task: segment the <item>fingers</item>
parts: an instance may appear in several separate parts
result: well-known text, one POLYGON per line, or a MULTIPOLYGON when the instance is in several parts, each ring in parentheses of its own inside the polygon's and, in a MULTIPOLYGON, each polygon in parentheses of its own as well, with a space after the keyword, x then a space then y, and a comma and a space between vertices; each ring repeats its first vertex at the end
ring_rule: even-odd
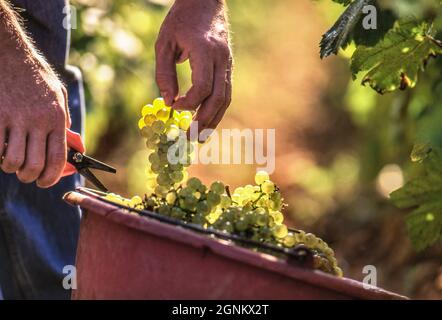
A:
POLYGON ((164 46, 162 41, 157 42, 156 49, 156 81, 166 105, 171 106, 178 94, 178 85, 176 69, 176 63, 175 50, 169 46, 164 46))
POLYGON ((57 129, 50 134, 47 139, 46 158, 46 164, 44 170, 38 179, 37 184, 39 187, 46 188, 51 186, 58 182, 62 174, 63 170, 65 166, 67 154, 66 145, 66 137, 64 123, 62 128, 57 129))
POLYGON ((20 169, 23 164, 25 159, 26 141, 26 133, 23 129, 19 128, 12 128, 9 133, 8 141, 8 145, 1 165, 2 170, 7 173, 15 173, 20 169))
POLYGON ((215 75, 214 86, 212 94, 206 99, 198 110, 195 116, 194 120, 194 124, 198 123, 198 132, 200 132, 208 127, 208 126, 212 120, 217 114, 218 110, 222 108, 225 102, 226 80, 226 74, 227 64, 222 64, 221 67, 216 66, 215 75))
POLYGON ((211 94, 213 86, 213 77, 214 67, 213 60, 207 52, 201 51, 190 52, 190 64, 192 72, 192 86, 184 96, 178 98, 176 102, 172 105, 175 109, 180 110, 184 109, 189 110, 193 110, 200 106, 207 97, 211 94))
POLYGON ((28 137, 26 152, 26 157, 23 165, 17 173, 17 176, 20 181, 24 183, 30 183, 38 179, 42 172, 45 164, 46 148, 46 135, 40 131, 36 131, 29 134, 28 137))
POLYGON ((213 91, 212 95, 204 101, 197 113, 194 120, 197 121, 198 127, 198 131, 200 132, 205 129, 215 129, 217 124, 220 122, 231 100, 231 59, 228 58, 224 59, 220 59, 216 66, 213 91))
POLYGON ((215 129, 218 125, 224 116, 226 111, 230 104, 232 99, 232 72, 233 64, 232 59, 229 59, 228 70, 227 68, 226 85, 226 97, 224 106, 221 108, 219 110, 215 117, 213 118, 211 123, 209 124, 208 128, 213 129, 215 129))

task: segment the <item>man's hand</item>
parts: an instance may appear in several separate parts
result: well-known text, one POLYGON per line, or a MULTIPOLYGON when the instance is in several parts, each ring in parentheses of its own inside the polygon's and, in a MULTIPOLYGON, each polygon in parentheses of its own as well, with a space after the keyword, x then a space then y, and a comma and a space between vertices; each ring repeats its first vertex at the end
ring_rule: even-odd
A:
POLYGON ((46 62, 35 51, 18 24, 15 17, 8 7, 0 1, 0 61, 0 145, 1 169, 7 173, 16 173, 19 180, 25 183, 36 181, 39 187, 48 187, 53 185, 59 180, 66 162, 66 126, 69 126, 69 117, 67 111, 67 92, 46 62))
POLYGON ((156 45, 156 80, 166 104, 179 110, 186 109, 195 109, 199 108, 194 120, 198 122, 198 131, 208 128, 214 129, 221 120, 231 101, 231 87, 232 57, 229 43, 228 28, 223 0, 176 0, 161 28, 156 45), (178 97, 179 91, 176 70, 176 63, 182 62, 189 59, 192 72, 192 86, 184 96, 178 97))

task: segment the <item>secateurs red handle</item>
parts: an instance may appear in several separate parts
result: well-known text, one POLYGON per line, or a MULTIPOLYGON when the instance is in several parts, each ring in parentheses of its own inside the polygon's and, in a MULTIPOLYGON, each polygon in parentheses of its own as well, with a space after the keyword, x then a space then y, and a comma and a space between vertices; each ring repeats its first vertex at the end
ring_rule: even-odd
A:
POLYGON ((78 172, 80 174, 97 187, 99 190, 107 192, 107 189, 89 169, 95 169, 103 171, 112 173, 116 173, 116 169, 104 163, 92 158, 85 155, 85 148, 81 137, 79 134, 67 129, 66 131, 67 145, 69 149, 67 157, 67 162, 64 169, 63 177, 71 175, 78 172))
MULTIPOLYGON (((85 153, 85 148, 81 137, 79 133, 74 132, 69 129, 66 129, 66 132, 67 146, 69 149, 74 150, 81 153, 81 154, 85 153)), ((62 177, 63 175, 63 177, 71 175, 75 173, 77 173, 77 168, 69 161, 69 157, 68 157, 64 170, 62 177)))

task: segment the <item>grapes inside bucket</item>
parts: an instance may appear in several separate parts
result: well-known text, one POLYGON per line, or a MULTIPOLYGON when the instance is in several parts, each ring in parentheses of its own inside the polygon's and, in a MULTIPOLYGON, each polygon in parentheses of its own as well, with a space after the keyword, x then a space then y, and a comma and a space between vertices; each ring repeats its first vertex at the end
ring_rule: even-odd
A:
POLYGON ((333 251, 323 240, 310 233, 289 229, 284 223, 283 209, 285 205, 279 189, 271 180, 266 172, 260 171, 255 174, 255 185, 248 185, 231 190, 222 182, 216 181, 206 187, 197 177, 188 177, 187 168, 191 163, 194 150, 194 143, 187 140, 186 133, 192 121, 192 115, 189 111, 178 112, 165 105, 163 99, 159 98, 142 108, 142 116, 138 124, 142 136, 146 141, 146 146, 149 151, 147 173, 147 189, 145 195, 127 199, 115 194, 106 194, 105 199, 119 205, 136 209, 141 215, 143 209, 175 221, 182 226, 231 240, 238 244, 255 250, 278 255, 297 253, 307 253, 311 259, 310 267, 341 277, 343 272, 339 267, 333 251))

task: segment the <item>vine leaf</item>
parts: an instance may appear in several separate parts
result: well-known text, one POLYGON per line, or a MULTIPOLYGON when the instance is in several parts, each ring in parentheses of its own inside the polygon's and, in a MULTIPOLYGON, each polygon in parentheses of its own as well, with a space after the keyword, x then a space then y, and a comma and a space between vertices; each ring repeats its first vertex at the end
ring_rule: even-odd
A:
POLYGON ((442 43, 431 36, 431 24, 424 22, 419 22, 412 18, 397 20, 394 27, 385 34, 384 38, 375 45, 371 47, 362 45, 358 46, 351 60, 351 68, 354 79, 359 72, 367 71, 362 81, 362 85, 368 85, 381 94, 399 89, 403 90, 416 85, 419 70, 424 68, 429 58, 442 54, 442 43))
POLYGON ((416 250, 420 251, 437 242, 442 240, 442 151, 439 149, 427 149, 425 157, 420 158, 424 169, 423 174, 408 182, 401 188, 391 193, 390 196, 391 201, 399 208, 415 208, 406 218, 407 226, 411 241, 416 250))

